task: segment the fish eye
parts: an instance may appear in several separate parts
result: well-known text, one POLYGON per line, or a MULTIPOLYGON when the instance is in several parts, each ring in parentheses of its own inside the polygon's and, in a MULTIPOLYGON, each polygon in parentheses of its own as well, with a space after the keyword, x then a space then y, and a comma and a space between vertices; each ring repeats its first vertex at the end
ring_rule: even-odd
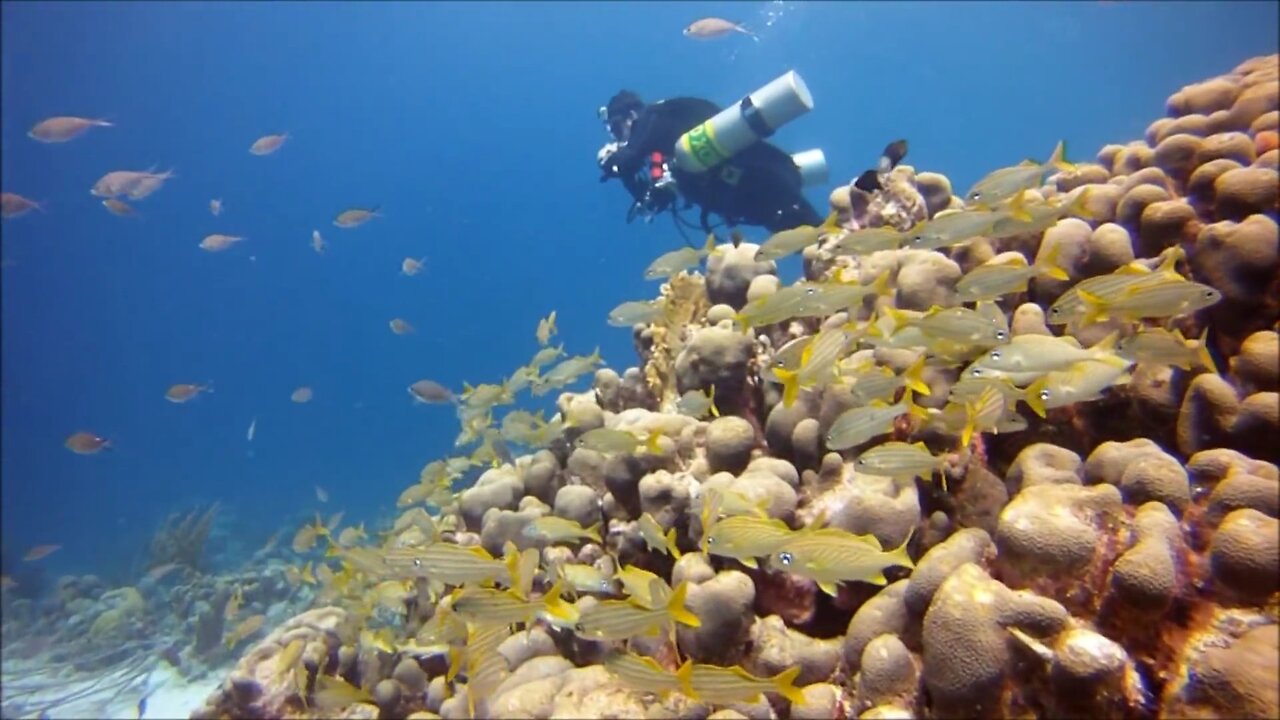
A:
POLYGON ((1050 390, 1046 389, 1042 389, 1038 394, 1040 400, 1045 401, 1049 400, 1051 396, 1050 390))
POLYGON ((1205 291, 1204 295, 1206 299, 1213 299, 1216 294, 1215 290, 1210 289, 1205 291))
POLYGON ((416 567, 421 567, 422 563, 421 559, 417 558, 413 558, 413 565, 416 567))
POLYGON ((779 561, 784 565, 788 566, 792 563, 794 559, 792 554, 786 551, 779 553, 779 561))
POLYGON ((1004 342, 1007 337, 1007 333, 1003 330, 998 329, 995 334, 995 338, 997 341, 1004 342))
MULTIPOLYGON (((989 357, 993 360, 998 362, 1001 358, 1001 354, 999 350, 991 350, 989 357)), ((998 331, 1002 333, 1004 331, 998 331)))
POLYGON ((971 376, 976 377, 982 377, 982 372, 981 368, 973 367, 970 371, 971 376))
POLYGON ((708 536, 706 540, 707 544, 710 545, 714 544, 716 541, 714 536, 708 536))

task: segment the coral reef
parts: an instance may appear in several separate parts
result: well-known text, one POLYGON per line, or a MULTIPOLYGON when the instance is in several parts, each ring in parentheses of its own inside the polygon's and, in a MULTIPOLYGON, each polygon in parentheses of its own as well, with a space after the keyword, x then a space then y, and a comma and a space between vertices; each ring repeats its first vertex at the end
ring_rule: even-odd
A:
MULTIPOLYGON (((592 391, 563 393, 539 443, 518 439, 503 421, 502 437, 531 451, 515 457, 459 456, 433 463, 400 503, 411 507, 374 543, 317 522, 300 529, 293 546, 307 564, 283 571, 315 580, 317 607, 284 621, 249 589, 178 594, 196 634, 212 637, 228 602, 272 616, 270 634, 252 646, 195 717, 1068 717, 1276 717, 1280 712, 1277 624, 1280 620, 1280 498, 1277 339, 1280 301, 1276 158, 1278 58, 1272 55, 1177 92, 1142 141, 1104 147, 1092 163, 1008 167, 1003 177, 1030 178, 1013 192, 993 181, 980 192, 1006 196, 990 207, 955 196, 946 176, 899 165, 875 194, 841 187, 830 200, 842 228, 803 249, 805 281, 785 287, 752 243, 722 245, 708 257, 706 275, 681 271, 664 285, 662 314, 634 327, 640 367, 595 370, 592 391), (977 268, 1008 284, 990 300, 961 305, 977 268), (926 243, 932 233, 984 211, 998 218, 967 235, 926 243), (1174 298, 1139 306, 1136 292, 1106 289, 1138 277, 1174 298), (491 464, 462 492, 425 493, 484 463, 491 464), (850 238, 886 238, 893 248, 849 253, 850 238), (1193 281, 1207 286, 1209 303, 1185 300, 1193 281), (1001 203, 1013 197, 1031 220, 1001 203), (832 365, 811 373, 823 352, 832 365)), ((483 417, 500 403, 477 395, 461 400, 459 416, 483 417)))

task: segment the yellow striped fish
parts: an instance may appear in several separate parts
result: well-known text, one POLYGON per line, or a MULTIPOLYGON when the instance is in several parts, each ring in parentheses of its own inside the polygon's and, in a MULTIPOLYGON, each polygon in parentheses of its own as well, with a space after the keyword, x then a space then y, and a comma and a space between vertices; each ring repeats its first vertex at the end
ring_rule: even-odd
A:
POLYGON ((661 667, 653 658, 629 652, 623 652, 609 656, 603 663, 605 668, 632 689, 656 694, 665 697, 669 692, 682 690, 682 683, 677 675, 661 667))
POLYGON ((508 579, 507 569, 502 561, 494 558, 480 546, 465 547, 449 542, 438 542, 423 548, 408 548, 388 550, 385 555, 385 561, 392 574, 401 577, 415 577, 426 578, 450 585, 461 585, 465 583, 485 584, 508 579))
POLYGON ((803 692, 793 684, 802 668, 794 666, 771 678, 753 676, 740 666, 725 667, 687 662, 676 672, 686 694, 698 701, 716 704, 743 702, 756 702, 764 692, 778 692, 793 703, 802 703, 804 699, 803 692))
POLYGON ((773 566, 814 581, 827 595, 836 596, 838 582, 861 581, 884 586, 887 582, 882 570, 892 566, 915 567, 907 551, 910 534, 900 547, 890 551, 883 551, 873 536, 860 536, 835 528, 796 533, 779 547, 771 557, 773 566))

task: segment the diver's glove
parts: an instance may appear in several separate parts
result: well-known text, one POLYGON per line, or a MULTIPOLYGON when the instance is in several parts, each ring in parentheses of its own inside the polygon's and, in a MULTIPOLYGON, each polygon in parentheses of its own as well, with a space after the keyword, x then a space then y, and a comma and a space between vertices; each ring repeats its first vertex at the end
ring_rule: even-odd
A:
POLYGON ((600 182, 605 182, 611 178, 618 176, 618 165, 612 161, 621 146, 616 142, 609 142, 600 148, 597 154, 597 164, 602 170, 602 176, 600 182))

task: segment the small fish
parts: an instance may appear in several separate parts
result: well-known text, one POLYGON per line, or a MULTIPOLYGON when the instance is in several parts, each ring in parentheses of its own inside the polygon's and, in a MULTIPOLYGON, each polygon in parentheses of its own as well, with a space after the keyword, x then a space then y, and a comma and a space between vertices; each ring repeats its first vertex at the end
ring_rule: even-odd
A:
POLYGON ((925 414, 912 400, 912 392, 909 388, 905 393, 902 401, 892 406, 886 406, 882 403, 868 406, 851 408, 840 414, 831 425, 825 437, 827 447, 832 450, 842 450, 859 445, 875 437, 892 432, 895 419, 907 412, 924 418, 925 414))
POLYGON ((117 216, 123 217, 136 216, 136 211, 133 207, 118 199, 114 198, 107 198, 102 201, 102 204, 108 211, 117 216))
POLYGON ((111 447, 110 441, 87 431, 79 431, 68 437, 64 443, 65 447, 75 453, 85 455, 95 454, 111 447))
POLYGON ((676 533, 674 527, 664 532, 660 523, 649 513, 645 512, 641 516, 638 522, 639 532, 649 549, 669 555, 674 559, 678 560, 682 554, 676 545, 676 533))
POLYGON ((669 693, 682 690, 683 686, 679 677, 662 667, 652 658, 629 652, 617 652, 606 658, 603 664, 606 669, 621 680, 623 684, 632 689, 664 696, 669 693))
POLYGON ((315 677, 315 690, 312 696, 311 706, 319 713, 335 716, 341 711, 358 703, 371 703, 373 699, 369 692, 353 685, 338 677, 317 673, 315 677))
POLYGON ((162 188, 165 182, 175 176, 171 170, 162 174, 147 174, 143 176, 134 184, 125 193, 128 198, 135 201, 144 199, 162 188))
POLYGON ((1086 401, 1098 399, 1107 388, 1129 382, 1130 378, 1128 371, 1131 365, 1131 361, 1115 356, 1101 360, 1088 360, 1074 364, 1067 370, 1050 372, 1030 384, 1026 389, 1025 400, 1040 417, 1045 417, 1047 410, 1086 401))
POLYGON ((529 538, 543 540, 551 544, 590 540, 598 543, 602 542, 599 532, 600 523, 595 524, 588 528, 583 528, 578 522, 555 516, 543 516, 526 525, 523 531, 523 535, 529 538))
POLYGON ((319 231, 313 229, 311 240, 311 245, 314 251, 318 254, 324 254, 326 246, 326 244, 319 231))
POLYGON ((401 274, 411 277, 416 275, 423 269, 426 258, 425 256, 418 259, 407 257, 402 260, 401 267, 401 274))
POLYGON ((223 209, 223 201, 220 199, 211 199, 209 203, 209 208, 212 215, 216 217, 220 215, 223 209))
POLYGON ((530 360, 528 367, 536 371, 565 355, 563 344, 557 347, 545 347, 539 350, 530 360))
POLYGON ((249 152, 254 155, 263 156, 271 154, 280 149, 280 148, 290 136, 288 132, 281 134, 275 134, 263 136, 255 141, 250 147, 249 152))
POLYGON ((1059 243, 1052 246, 1043 259, 1030 266, 1023 255, 1017 254, 999 262, 989 261, 973 269, 959 280, 956 285, 957 294, 965 301, 993 300, 1008 294, 1026 291, 1029 280, 1040 275, 1065 281, 1070 278, 1060 265, 1060 254, 1064 245, 1059 243))
POLYGON ((306 644, 306 638, 299 637, 294 639, 286 646, 282 649, 276 659, 275 669, 276 668, 275 678, 278 682, 286 674, 297 667, 302 657, 302 654, 306 644))
POLYGON ((942 457, 935 457, 922 442, 911 444, 902 442, 890 441, 872 448, 860 454, 855 461, 855 467, 865 473, 906 480, 918 479, 929 480, 935 471, 940 471, 947 461, 942 457))
POLYGON ((200 248, 209 252, 218 252, 226 250, 236 243, 244 241, 247 238, 236 236, 232 236, 221 234, 212 234, 205 237, 199 245, 200 248))
POLYGON ((777 367, 773 368, 774 375, 783 383, 783 405, 788 408, 793 405, 800 389, 824 385, 836 378, 836 361, 844 354, 853 338, 842 326, 822 329, 805 347, 801 354, 798 368, 793 371, 777 367))
POLYGON ((854 182, 854 186, 865 192, 870 193, 884 189, 881 179, 889 174, 905 158, 908 148, 908 142, 904 139, 899 139, 888 144, 883 151, 878 161, 876 168, 866 171, 854 182))
POLYGON ((0 217, 7 219, 17 218, 25 214, 34 209, 45 212, 41 204, 17 194, 8 192, 4 192, 0 194, 0 217))
POLYGON ((555 335, 557 331, 556 324, 556 311, 552 310, 547 318, 540 320, 535 335, 539 345, 544 347, 548 344, 551 337, 555 335))
POLYGON ((940 213, 932 219, 920 222, 907 231, 907 237, 904 247, 922 250, 945 248, 962 243, 987 232, 1004 216, 994 210, 963 210, 940 213))
POLYGON ((883 250, 896 250, 906 242, 907 237, 905 233, 889 226, 866 228, 843 234, 833 247, 833 252, 840 254, 864 255, 883 250))
MULTIPOLYGON (((630 454, 636 452, 641 445, 641 441, 632 432, 607 428, 595 428, 584 433, 574 441, 574 446, 598 452, 604 454, 630 454)), ((659 433, 654 432, 650 434, 645 446, 650 452, 656 453, 661 451, 658 443, 659 433)))
POLYGON ((720 417, 720 412, 715 403, 715 387, 713 384, 708 391, 696 390, 690 390, 684 393, 676 402, 676 410, 680 414, 700 419, 710 413, 712 417, 720 417))
POLYGON ((888 584, 882 570, 890 566, 915 567, 907 551, 910 535, 896 550, 883 551, 874 536, 859 536, 837 528, 826 529, 794 534, 775 551, 771 558, 774 567, 802 576, 814 581, 828 595, 835 597, 838 583, 858 581, 881 585, 888 584))
POLYGON ((755 558, 769 556, 789 538, 794 534, 783 521, 772 518, 763 518, 746 515, 736 515, 713 521, 708 528, 705 524, 701 545, 703 551, 709 554, 735 559, 751 568, 759 567, 755 558))
POLYGON ((290 398, 292 402, 300 404, 306 403, 312 400, 313 396, 313 391, 311 387, 307 386, 300 386, 291 393, 290 398))
POLYGON ((407 390, 416 402, 431 404, 450 403, 457 403, 457 398, 451 390, 434 381, 427 379, 422 379, 411 384, 407 390))
POLYGON ((1047 322, 1055 325, 1068 323, 1078 320, 1085 312, 1084 304, 1079 295, 1079 291, 1087 291, 1098 297, 1111 297, 1135 287, 1167 281, 1184 280, 1183 276, 1176 271, 1176 264, 1185 258, 1185 253, 1180 246, 1176 245, 1161 252, 1159 265, 1154 270, 1137 261, 1131 262, 1109 274, 1086 279, 1066 291, 1051 305, 1047 314, 1047 322))
POLYGON ((32 547, 23 557, 22 560, 28 562, 39 560, 59 550, 63 546, 56 544, 49 544, 32 547))
POLYGON ((615 573, 614 578, 622 584, 624 592, 632 603, 648 609, 656 609, 665 606, 670 598, 672 590, 665 580, 651 572, 629 565, 615 573))
POLYGON ((1207 342, 1208 327, 1197 340, 1187 340, 1177 328, 1172 332, 1159 328, 1144 328, 1135 335, 1118 341, 1116 345, 1116 354, 1138 363, 1172 366, 1187 370, 1200 366, 1218 375, 1217 365, 1208 351, 1207 342))
POLYGON ((422 548, 408 548, 387 550, 384 556, 387 567, 395 576, 430 578, 449 585, 462 585, 466 583, 486 584, 510 576, 503 561, 496 559, 480 546, 461 546, 448 542, 437 542, 422 548))
POLYGON ((153 581, 158 581, 172 572, 183 566, 172 562, 159 565, 152 568, 146 573, 146 577, 153 581))
POLYGON ((804 694, 794 683, 802 668, 796 665, 771 678, 756 677, 740 666, 726 667, 714 665, 693 664, 690 659, 678 670, 677 676, 686 694, 700 702, 719 704, 758 701, 764 692, 776 692, 795 704, 804 703, 804 694))
POLYGON ((809 246, 817 244, 823 235, 832 231, 832 228, 801 225, 801 226, 776 233, 766 240, 756 252, 755 258, 757 262, 776 260, 798 252, 809 246))
POLYGON ((1072 340, 1055 336, 1030 334, 1014 336, 1009 342, 991 349, 974 363, 975 367, 1009 373, 1042 373, 1065 369, 1076 363, 1088 360, 1099 360, 1112 355, 1118 338, 1118 333, 1112 333, 1091 348, 1082 348, 1072 340))
POLYGON ((648 280, 666 279, 697 266, 705 258, 715 252, 717 238, 713 233, 708 236, 703 248, 686 247, 665 253, 649 264, 644 273, 644 278, 648 280))
POLYGON ((629 301, 621 303, 610 311, 608 317, 608 324, 617 327, 628 327, 638 324, 646 324, 651 323, 664 316, 666 309, 666 302, 662 298, 648 301, 629 301))
POLYGON ((316 497, 319 502, 323 503, 327 503, 329 499, 328 493, 323 487, 316 485, 314 488, 316 497))
POLYGON ((397 335, 404 335, 414 333, 415 329, 410 323, 400 318, 394 318, 389 321, 389 326, 392 332, 397 335))
POLYGON ((979 181, 965 194, 964 199, 967 204, 984 209, 993 209, 1002 202, 1040 184, 1045 173, 1053 169, 1068 172, 1075 170, 1075 166, 1065 160, 1065 143, 1059 142, 1048 160, 1043 163, 1028 161, 1019 165, 993 171, 979 181))
POLYGON ((204 385, 188 384, 176 384, 171 386, 165 393, 165 399, 173 403, 179 404, 187 402, 195 398, 202 392, 213 392, 212 382, 204 385))
POLYGON ((48 118, 39 122, 29 130, 28 137, 44 143, 58 143, 70 141, 78 137, 93 127, 114 127, 113 123, 103 119, 92 119, 70 116, 58 116, 48 118))
POLYGON ((1099 295, 1083 290, 1078 290, 1079 299, 1083 302, 1085 311, 1082 323, 1086 325, 1114 318, 1135 322, 1144 318, 1165 318, 1183 315, 1214 305, 1222 299, 1221 293, 1213 287, 1200 283, 1181 280, 1167 280, 1133 287, 1113 295, 1099 295))
POLYGON ((913 327, 919 328, 923 333, 934 338, 983 347, 990 347, 1004 343, 1009 339, 1009 333, 983 314, 964 307, 955 307, 943 308, 935 306, 921 317, 910 317, 889 306, 886 311, 900 328, 913 327))
POLYGON ((356 208, 347 209, 338 214, 332 223, 339 228, 353 228, 361 225, 376 217, 382 217, 379 211, 379 205, 368 209, 356 208))
POLYGON ((564 581, 567 586, 580 593, 593 593, 612 594, 614 590, 614 579, 594 566, 578 563, 565 563, 556 567, 557 576, 564 581))
POLYGON ((100 197, 115 197, 133 192, 143 180, 160 180, 161 184, 166 178, 173 177, 172 171, 157 175, 154 166, 148 170, 144 171, 119 170, 109 172, 100 177, 91 188, 90 194, 100 197))
POLYGON ((578 608, 562 600, 563 580, 555 584, 537 600, 525 600, 512 591, 469 586, 457 589, 452 595, 452 607, 457 613, 471 622, 481 625, 510 625, 518 623, 530 623, 540 615, 571 625, 579 619, 578 608))
POLYGON ((256 432, 256 415, 251 421, 247 431, 246 436, 247 441, 252 442, 255 436, 256 432))
POLYGON ((658 608, 644 608, 627 601, 604 600, 582 613, 579 620, 572 630, 581 637, 594 640, 625 640, 638 635, 657 635, 674 621, 691 627, 701 627, 700 619, 685 606, 688 582, 681 582, 672 592, 666 605, 658 608))
POLYGON ((695 21, 683 29, 682 34, 686 37, 698 39, 709 39, 721 37, 735 32, 747 35, 758 41, 758 36, 740 24, 724 19, 716 17, 707 17, 695 21))

